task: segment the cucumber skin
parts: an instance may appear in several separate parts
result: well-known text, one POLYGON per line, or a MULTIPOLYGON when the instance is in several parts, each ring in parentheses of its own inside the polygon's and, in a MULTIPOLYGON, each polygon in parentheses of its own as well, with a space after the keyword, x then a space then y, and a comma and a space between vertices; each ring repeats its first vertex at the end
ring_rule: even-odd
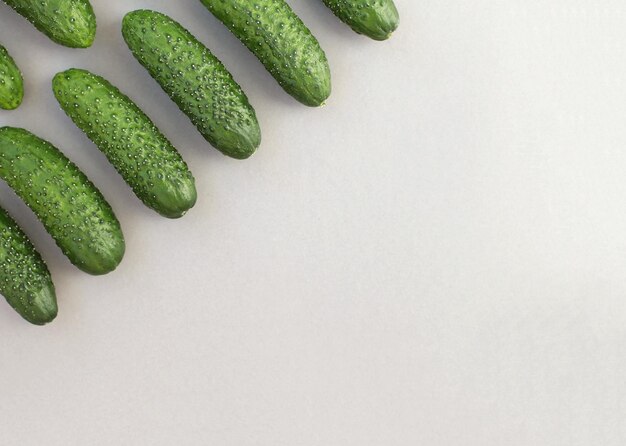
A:
POLYGON ((92 46, 96 32, 96 18, 89 0, 2 0, 34 25, 38 30, 46 35, 54 42, 72 48, 86 48, 92 46))
POLYGON ((388 39, 397 28, 399 24, 399 14, 393 0, 322 0, 332 10, 335 15, 348 25, 356 32, 367 36, 375 40, 383 41, 388 39))
POLYGON ((44 325, 54 320, 58 312, 55 290, 50 273, 45 263, 28 238, 18 225, 4 209, 0 208, 0 292, 11 306, 27 321, 36 325, 44 325))
POLYGON ((138 10, 129 13, 124 17, 122 29, 123 36, 131 52, 170 97, 189 118, 208 142, 224 154, 236 159, 246 159, 256 151, 261 141, 261 133, 256 115, 245 94, 222 63, 200 42, 181 25, 166 15, 151 10, 138 10))
POLYGON ((3 126, 0 130, 0 176, 34 212, 60 248, 73 264, 82 270, 93 275, 101 275, 113 271, 122 260, 125 249, 124 239, 119 223, 110 206, 99 191, 78 168, 57 149, 48 142, 23 129, 3 126))
POLYGON ((21 73, 15 62, 4 47, 0 44, 0 108, 7 110, 12 110, 17 108, 22 102, 24 93, 23 82, 23 78, 21 73))
POLYGON ((327 58, 319 43, 302 21, 284 0, 200 0, 208 10, 220 20, 258 58, 286 92, 302 103, 308 106, 319 106, 324 104, 331 92, 331 76, 327 58))
POLYGON ((70 69, 55 76, 52 83, 54 93, 61 107, 72 120, 101 150, 145 205, 168 218, 180 218, 196 204, 197 196, 194 179, 186 164, 178 152, 144 112, 118 89, 102 77, 81 69, 70 69))

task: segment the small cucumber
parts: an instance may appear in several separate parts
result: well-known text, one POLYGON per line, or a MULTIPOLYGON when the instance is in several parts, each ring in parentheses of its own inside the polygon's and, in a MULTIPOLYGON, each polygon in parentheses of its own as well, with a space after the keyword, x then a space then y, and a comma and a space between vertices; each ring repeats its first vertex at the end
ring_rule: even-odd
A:
POLYGON ((17 108, 22 102, 24 93, 23 84, 23 79, 20 71, 13 59, 2 45, 0 45, 0 108, 7 110, 12 110, 17 108))
POLYGON ((75 48, 86 48, 91 46, 95 38, 96 30, 96 18, 89 0, 2 0, 33 24, 36 28, 47 36, 53 41, 64 46, 75 48))
POLYGON ((180 218, 195 204, 197 197, 194 178, 181 156, 145 113, 132 101, 104 78, 80 69, 70 69, 55 76, 52 83, 54 93, 61 107, 79 128, 96 144, 131 187, 137 196, 149 207, 166 217, 173 218, 180 218))
POLYGON ((260 144, 261 134, 255 112, 243 91, 220 61, 200 42, 188 31, 177 22, 165 15, 154 11, 139 10, 129 13, 124 17, 122 30, 125 41, 135 57, 148 71, 170 97, 191 120, 206 140, 223 153, 237 159, 245 159, 252 155, 260 144))
POLYGON ((308 106, 319 106, 324 104, 331 92, 331 81, 330 70, 326 56, 315 37, 284 0, 201 0, 207 9, 229 28, 232 33, 258 58, 286 92, 302 103, 308 106))
POLYGON ((26 235, 4 209, 0 208, 0 292, 11 306, 26 320, 35 325, 43 325, 55 319, 58 311, 54 286, 47 266, 26 235))
POLYGON ((356 32, 367 36, 375 40, 382 41, 388 39, 397 28, 399 24, 399 14, 393 0, 322 0, 332 10, 335 15, 348 25, 356 32))
POLYGON ((110 206, 99 191, 78 168, 55 147, 24 129, 3 126, 0 130, 0 176, 35 213, 66 256, 72 263, 85 272, 95 275, 105 274, 114 270, 122 259, 125 249, 124 239, 119 223, 110 206))

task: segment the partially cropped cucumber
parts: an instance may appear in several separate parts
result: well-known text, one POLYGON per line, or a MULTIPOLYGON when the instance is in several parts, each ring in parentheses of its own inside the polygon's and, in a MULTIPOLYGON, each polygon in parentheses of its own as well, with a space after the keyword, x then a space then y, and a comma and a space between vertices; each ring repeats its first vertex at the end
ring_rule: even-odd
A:
POLYGON ((237 159, 245 159, 252 155, 260 144, 261 138, 260 130, 255 112, 243 91, 220 61, 201 43, 181 25, 164 14, 147 10, 139 10, 129 13, 124 17, 122 30, 124 38, 135 58, 144 66, 163 89, 196 126, 205 139, 224 154, 237 159))
POLYGON ((331 77, 327 59, 317 40, 301 20, 284 0, 200 0, 203 4, 241 40, 258 58, 286 92, 302 103, 309 106, 321 106, 331 94, 331 77))
POLYGON ((348 25, 356 32, 380 41, 388 39, 397 28, 399 24, 399 14, 393 0, 322 0, 332 10, 335 15, 348 25))
POLYGON ((171 218, 181 217, 195 204, 197 197, 194 179, 182 157, 146 114, 141 111, 138 106, 105 79, 85 70, 77 69, 70 69, 55 76, 53 80, 53 91, 61 107, 74 122, 101 150, 130 186, 138 197, 148 206, 164 216, 171 218))
POLYGON ((22 74, 12 58, 4 47, 0 44, 0 108, 7 110, 12 110, 17 108, 21 104, 24 94, 22 74))
POLYGON ((86 48, 92 45, 95 38, 96 28, 96 18, 89 0, 2 0, 8 5, 28 20, 39 30, 55 42, 65 46, 76 48, 86 48))
POLYGON ((0 292, 11 306, 26 320, 37 325, 43 325, 55 319, 58 310, 54 286, 47 266, 26 235, 4 209, 0 208, 0 292))
POLYGON ((122 259, 125 249, 125 244, 120 225, 111 208, 99 191, 78 168, 57 149, 48 142, 41 139, 26 130, 12 127, 2 127, 0 131, 0 175, 37 215, 47 230, 70 261, 85 272, 96 275, 105 274, 115 269, 122 259))

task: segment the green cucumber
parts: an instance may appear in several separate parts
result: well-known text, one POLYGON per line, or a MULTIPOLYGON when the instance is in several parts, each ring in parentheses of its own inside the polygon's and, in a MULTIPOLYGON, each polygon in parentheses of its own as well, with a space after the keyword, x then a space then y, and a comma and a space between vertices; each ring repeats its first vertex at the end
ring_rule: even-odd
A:
POLYGON ((52 83, 54 93, 61 107, 73 121, 101 150, 141 200, 149 207, 166 217, 177 218, 181 217, 196 204, 197 196, 194 179, 182 157, 144 112, 130 99, 105 79, 85 70, 77 69, 70 69, 55 76, 52 83))
POLYGON ((23 129, 3 126, 0 130, 0 176, 34 212, 57 244, 72 263, 85 272, 95 275, 105 274, 114 270, 122 259, 125 249, 124 239, 119 223, 110 206, 99 191, 78 168, 56 148, 46 141, 23 129))
POLYGON ((13 59, 2 45, 0 45, 0 108, 7 110, 12 110, 17 108, 22 102, 24 93, 23 84, 23 79, 20 71, 13 59))
POLYGON ((36 325, 43 325, 55 319, 58 311, 55 290, 49 271, 45 263, 28 238, 18 225, 4 209, 0 208, 0 292, 11 306, 26 320, 36 325))
POLYGON ((75 48, 86 48, 91 46, 95 38, 96 30, 96 18, 89 0, 2 0, 33 24, 36 28, 47 36, 53 41, 64 46, 75 48))
POLYGON ((148 71, 170 97, 191 120, 206 140, 224 154, 237 159, 245 159, 252 155, 260 144, 261 138, 260 130, 255 112, 243 91, 220 61, 200 42, 188 31, 177 22, 165 15, 154 11, 140 10, 129 13, 124 17, 122 30, 124 39, 134 56, 148 71))
POLYGON ((229 28, 236 37, 254 53, 285 91, 302 103, 308 106, 319 106, 324 104, 331 92, 331 83, 330 70, 326 56, 315 37, 284 0, 201 0, 207 9, 229 28))
POLYGON ((336 16, 351 27, 356 32, 380 41, 388 39, 397 28, 399 24, 399 14, 393 0, 322 0, 333 12, 336 16))

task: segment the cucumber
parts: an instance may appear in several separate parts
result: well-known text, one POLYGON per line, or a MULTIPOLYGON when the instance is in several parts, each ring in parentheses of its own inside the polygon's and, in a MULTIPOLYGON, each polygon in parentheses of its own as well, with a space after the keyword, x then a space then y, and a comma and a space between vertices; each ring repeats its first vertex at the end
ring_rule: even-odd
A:
POLYGON ((47 36, 53 41, 64 46, 75 48, 86 48, 91 46, 95 38, 96 30, 96 18, 89 0, 2 0, 33 24, 36 28, 47 36))
POLYGON ((3 126, 0 130, 0 176, 34 212, 57 244, 72 263, 85 272, 95 275, 105 274, 114 270, 122 259, 125 249, 124 239, 119 223, 110 206, 99 191, 78 168, 55 147, 24 129, 3 126))
POLYGON ((12 110, 17 108, 22 102, 24 93, 23 84, 23 79, 20 71, 13 59, 2 45, 0 45, 0 108, 7 110, 12 110))
POLYGON ((58 311, 54 286, 47 266, 26 235, 4 209, 0 208, 0 292, 11 306, 26 320, 36 325, 43 325, 55 319, 58 311))
POLYGON ((285 91, 302 103, 308 106, 319 106, 324 104, 331 92, 331 81, 330 70, 326 56, 315 37, 284 0, 201 0, 207 9, 229 28, 236 37, 254 53, 285 91))
POLYGON ((105 79, 85 70, 77 69, 70 69, 55 76, 52 83, 54 93, 63 110, 73 121, 101 150, 145 205, 153 209, 165 217, 176 218, 181 217, 196 204, 197 195, 194 179, 182 157, 146 114, 141 111, 138 106, 105 79))
POLYGON ((375 40, 382 41, 388 39, 397 28, 399 24, 399 14, 393 0, 322 0, 332 10, 335 15, 348 25, 356 32, 367 36, 375 40))
POLYGON ((134 56, 148 71, 170 97, 191 120, 206 140, 225 155, 238 159, 245 159, 252 155, 260 144, 261 134, 255 112, 243 91, 220 61, 188 31, 177 22, 163 14, 148 10, 140 10, 129 13, 124 17, 122 30, 124 39, 134 56))

